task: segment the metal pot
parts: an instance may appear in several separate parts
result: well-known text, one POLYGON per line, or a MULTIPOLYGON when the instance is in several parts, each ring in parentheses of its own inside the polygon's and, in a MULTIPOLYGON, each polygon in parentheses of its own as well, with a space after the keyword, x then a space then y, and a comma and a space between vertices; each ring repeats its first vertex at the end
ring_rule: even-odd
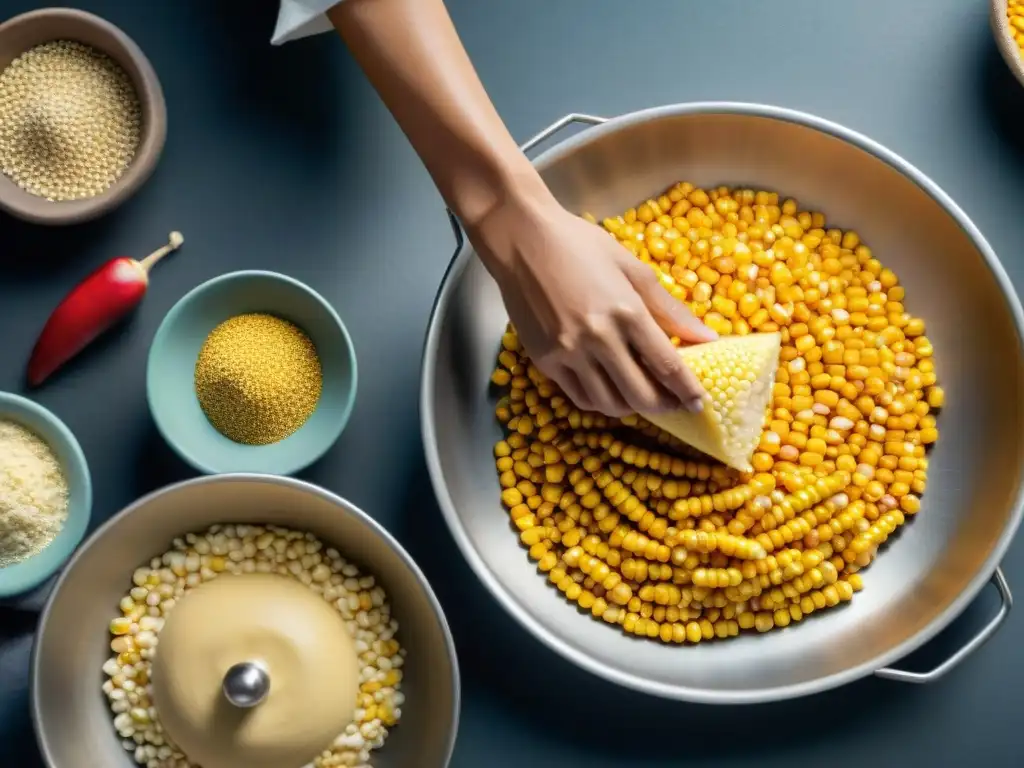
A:
POLYGON ((866 587, 850 604, 781 631, 682 648, 628 637, 574 610, 530 565, 501 508, 491 448, 500 435, 487 385, 507 316, 497 287, 453 221, 459 246, 441 286, 426 338, 421 397, 422 427, 428 466, 444 517, 472 568, 505 609, 544 644, 581 667, 620 685, 668 698, 707 703, 754 703, 812 694, 871 674, 907 682, 931 682, 944 675, 988 639, 1005 619, 1011 606, 1010 590, 997 567, 1021 519, 1024 442, 1022 310, 1004 270, 980 232, 950 198, 916 168, 870 139, 819 118, 775 107, 724 102, 663 106, 610 119, 570 114, 526 143, 528 150, 575 122, 593 126, 541 154, 535 164, 558 199, 571 211, 613 216, 682 179, 708 186, 725 184, 777 190, 824 214, 833 225, 854 228, 907 287, 907 308, 926 319, 948 403, 940 418, 941 438, 932 455, 923 509, 863 575, 866 587), (998 613, 971 642, 930 673, 910 673, 891 666, 948 626, 991 579, 1003 599, 998 613))
POLYGON ((220 475, 186 481, 157 491, 129 506, 96 531, 69 562, 42 612, 32 663, 32 712, 40 748, 48 768, 79 768, 86 766, 129 768, 136 764, 115 733, 109 708, 100 689, 102 665, 109 656, 109 624, 136 568, 168 549, 173 538, 220 523, 264 523, 313 532, 376 577, 388 593, 406 652, 403 717, 372 761, 377 768, 403 768, 414 764, 426 768, 445 768, 450 761, 459 719, 460 684, 455 649, 442 609, 421 571, 394 538, 370 517, 350 503, 311 484, 289 478, 260 475, 220 475))

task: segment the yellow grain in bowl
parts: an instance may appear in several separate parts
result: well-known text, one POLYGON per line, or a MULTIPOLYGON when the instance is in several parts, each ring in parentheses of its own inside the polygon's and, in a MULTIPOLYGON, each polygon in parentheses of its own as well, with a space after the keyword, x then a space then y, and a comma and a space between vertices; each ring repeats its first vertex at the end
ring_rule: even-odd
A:
POLYGON ((315 346, 307 334, 292 323, 269 314, 251 313, 230 318, 219 325, 210 333, 199 354, 195 371, 195 384, 198 401, 209 422, 224 436, 238 443, 257 446, 279 442, 300 429, 313 413, 319 401, 323 386, 321 366, 315 346))

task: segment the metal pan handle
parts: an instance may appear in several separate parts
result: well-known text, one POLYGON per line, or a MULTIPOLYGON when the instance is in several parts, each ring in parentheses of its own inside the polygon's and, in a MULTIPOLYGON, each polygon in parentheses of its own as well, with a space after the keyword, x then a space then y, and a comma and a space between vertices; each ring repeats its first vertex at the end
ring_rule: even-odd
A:
MULTIPOLYGON (((575 124, 594 126, 607 122, 607 118, 581 113, 570 113, 556 121, 523 143, 520 148, 523 152, 527 153, 554 136, 566 127, 575 124)), ((455 254, 459 254, 464 243, 464 236, 460 224, 452 211, 447 209, 450 223, 452 227, 456 242, 455 254)))
POLYGON ((935 682, 956 667, 991 638, 1008 617, 1013 604, 1012 593, 1001 569, 997 567, 993 573, 992 580, 999 592, 1001 603, 999 611, 975 636, 940 665, 929 671, 920 673, 906 671, 890 667, 877 670, 874 674, 880 678, 908 683, 922 684, 935 682))
POLYGON ((574 124, 580 124, 594 126, 607 122, 607 118, 579 113, 571 113, 558 120, 523 143, 520 148, 523 152, 527 153, 565 128, 574 124))

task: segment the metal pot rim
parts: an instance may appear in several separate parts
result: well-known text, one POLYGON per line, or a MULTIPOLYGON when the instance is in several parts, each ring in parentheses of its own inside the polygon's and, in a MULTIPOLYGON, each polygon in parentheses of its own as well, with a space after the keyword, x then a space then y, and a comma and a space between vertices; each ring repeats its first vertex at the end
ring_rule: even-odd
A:
MULTIPOLYGON (((40 616, 36 631, 37 638, 46 626, 54 599, 77 560, 105 534, 138 509, 158 498, 190 486, 229 482, 256 482, 282 485, 317 496, 351 512, 396 553, 423 589, 430 605, 439 622, 452 672, 453 693, 451 719, 452 724, 445 748, 445 765, 449 764, 452 758, 459 729, 461 706, 461 677, 455 642, 443 609, 427 578, 412 557, 390 532, 358 506, 342 497, 315 484, 290 477, 253 473, 232 473, 194 477, 160 488, 141 497, 127 506, 101 525, 70 558, 50 592, 40 616)), ((30 664, 30 707, 33 723, 38 724, 41 720, 36 687, 42 661, 37 639, 32 648, 30 664)), ((37 725, 34 729, 37 744, 46 764, 52 768, 56 767, 37 725)))
MULTIPOLYGON (((669 699, 706 704, 754 704, 800 697, 839 687, 882 670, 927 643, 960 615, 995 574, 999 585, 1003 584, 997 570, 1024 516, 1024 485, 1018 488, 1006 526, 988 558, 959 596, 920 632, 875 658, 849 669, 808 682, 755 691, 727 691, 669 685, 605 667, 561 639, 530 615, 501 584, 470 541, 446 485, 439 456, 433 416, 434 385, 441 316, 448 310, 455 278, 470 261, 471 248, 452 217, 459 245, 444 275, 429 317, 422 362, 420 403, 421 431, 428 469, 441 512, 457 544, 473 571, 491 594, 518 623, 551 650, 581 668, 619 686, 669 699)), ((707 101, 664 105, 623 114, 575 134, 541 153, 532 163, 542 171, 581 146, 630 127, 668 117, 707 115, 735 115, 764 118, 797 124, 824 133, 860 149, 889 165, 926 192, 968 235, 994 277, 1011 314, 1020 346, 1024 355, 1024 311, 1007 273, 990 245, 970 218, 934 181, 896 153, 860 133, 823 118, 788 108, 756 103, 707 101)), ((571 114, 554 125, 565 125, 579 117, 571 114)))

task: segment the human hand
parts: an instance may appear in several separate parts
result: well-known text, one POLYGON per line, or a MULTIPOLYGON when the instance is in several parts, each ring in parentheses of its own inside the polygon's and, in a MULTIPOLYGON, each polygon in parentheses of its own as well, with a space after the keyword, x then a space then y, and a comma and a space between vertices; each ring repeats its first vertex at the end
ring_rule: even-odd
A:
POLYGON ((559 385, 578 407, 616 417, 634 412, 653 413, 681 409, 700 411, 704 388, 689 369, 683 365, 669 336, 676 336, 685 343, 706 342, 718 337, 661 286, 652 268, 637 259, 600 228, 568 212, 553 199, 537 205, 507 204, 492 212, 469 233, 475 247, 499 285, 508 312, 527 353, 542 373, 559 385))

